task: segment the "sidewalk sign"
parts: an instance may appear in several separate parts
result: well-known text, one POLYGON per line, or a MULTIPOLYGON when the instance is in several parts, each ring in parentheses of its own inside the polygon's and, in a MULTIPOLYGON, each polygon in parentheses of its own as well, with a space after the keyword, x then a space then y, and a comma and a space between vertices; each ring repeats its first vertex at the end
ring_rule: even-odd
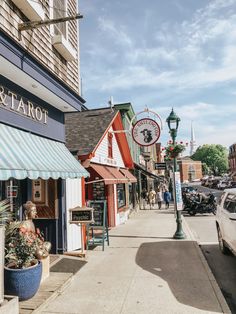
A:
POLYGON ((87 225, 87 248, 89 248, 89 246, 96 245, 102 245, 104 251, 105 240, 109 246, 109 236, 108 227, 107 210, 107 206, 106 201, 88 201, 88 206, 93 208, 93 222, 87 225))

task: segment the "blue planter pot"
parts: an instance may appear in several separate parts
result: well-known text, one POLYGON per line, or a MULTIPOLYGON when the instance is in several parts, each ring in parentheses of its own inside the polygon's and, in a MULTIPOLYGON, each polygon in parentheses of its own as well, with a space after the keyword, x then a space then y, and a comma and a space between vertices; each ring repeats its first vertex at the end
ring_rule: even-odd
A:
POLYGON ((36 265, 28 268, 22 269, 13 269, 5 267, 4 270, 4 292, 7 296, 8 295, 18 296, 20 301, 27 300, 31 298, 35 295, 38 290, 40 284, 42 273, 42 263, 40 262, 36 265))

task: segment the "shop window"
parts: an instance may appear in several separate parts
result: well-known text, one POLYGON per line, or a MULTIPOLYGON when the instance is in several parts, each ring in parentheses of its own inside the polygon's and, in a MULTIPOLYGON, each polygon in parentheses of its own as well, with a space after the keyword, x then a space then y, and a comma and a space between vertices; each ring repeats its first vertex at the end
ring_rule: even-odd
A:
POLYGON ((32 202, 36 204, 38 218, 44 218, 53 219, 58 218, 58 207, 57 186, 57 180, 50 179, 48 180, 36 179, 38 180, 32 180, 32 202))
POLYGON ((117 196, 118 204, 118 208, 120 208, 126 205, 126 201, 125 188, 125 184, 117 184, 117 196))
POLYGON ((110 133, 108 133, 108 158, 113 158, 113 135, 110 133))

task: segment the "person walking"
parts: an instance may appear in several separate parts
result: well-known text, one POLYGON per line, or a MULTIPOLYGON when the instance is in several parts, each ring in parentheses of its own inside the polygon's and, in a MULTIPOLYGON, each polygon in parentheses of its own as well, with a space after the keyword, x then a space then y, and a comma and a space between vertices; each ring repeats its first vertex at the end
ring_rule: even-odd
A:
POLYGON ((161 189, 157 189, 156 197, 158 206, 158 209, 161 209, 162 205, 163 197, 162 198, 162 193, 161 189))
POLYGON ((141 206, 142 204, 144 211, 146 208, 145 209, 146 206, 147 199, 148 197, 148 193, 146 189, 147 188, 144 188, 141 193, 141 199, 142 201, 141 206))
POLYGON ((152 187, 150 191, 149 190, 148 198, 149 200, 150 208, 151 210, 153 206, 154 207, 156 200, 156 193, 154 189, 152 187))
POLYGON ((166 207, 164 208, 168 209, 169 208, 169 204, 171 200, 171 196, 170 192, 166 189, 164 193, 164 199, 166 207))

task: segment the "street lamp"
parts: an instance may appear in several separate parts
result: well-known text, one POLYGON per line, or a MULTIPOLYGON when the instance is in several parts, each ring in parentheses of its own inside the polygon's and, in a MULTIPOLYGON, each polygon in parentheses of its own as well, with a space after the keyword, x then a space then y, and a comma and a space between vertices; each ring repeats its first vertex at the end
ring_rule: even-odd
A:
MULTIPOLYGON (((172 110, 170 114, 166 120, 167 123, 169 128, 169 132, 173 142, 173 145, 175 145, 176 141, 178 127, 179 125, 180 119, 176 114, 172 107, 172 110)), ((176 197, 174 203, 176 215, 177 216, 176 221, 177 225, 177 229, 173 237, 173 238, 178 239, 185 239, 186 237, 185 233, 183 231, 182 226, 181 211, 179 210, 177 210, 177 206, 176 197)), ((177 170, 177 160, 175 155, 173 159, 174 163, 174 177, 177 170)))

